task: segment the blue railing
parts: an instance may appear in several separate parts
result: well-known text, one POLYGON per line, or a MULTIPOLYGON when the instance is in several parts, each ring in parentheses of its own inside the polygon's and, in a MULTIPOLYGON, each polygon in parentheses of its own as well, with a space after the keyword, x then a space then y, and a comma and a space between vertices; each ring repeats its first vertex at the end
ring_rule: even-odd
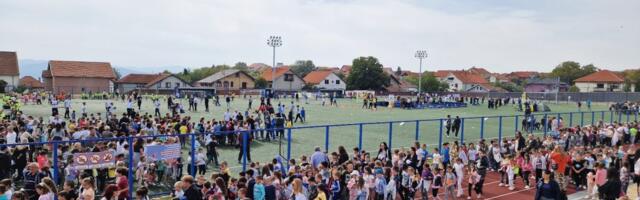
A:
MULTIPOLYGON (((212 134, 220 134, 224 135, 231 134, 241 135, 242 139, 242 151, 247 152, 249 138, 251 132, 266 131, 270 131, 274 133, 277 131, 286 131, 286 160, 292 159, 292 143, 294 130, 304 134, 301 130, 320 129, 324 129, 324 150, 329 153, 330 145, 331 130, 340 127, 357 127, 358 131, 357 147, 362 150, 365 146, 363 139, 366 135, 377 134, 375 133, 364 133, 364 128, 368 125, 388 125, 388 132, 387 140, 389 149, 393 148, 394 130, 394 124, 411 123, 415 123, 415 135, 409 140, 421 141, 421 127, 427 126, 427 123, 435 123, 438 129, 434 129, 438 134, 438 149, 442 148, 445 124, 446 118, 441 118, 437 119, 401 120, 392 121, 372 122, 353 123, 326 125, 316 125, 274 129, 259 129, 251 131, 234 131, 211 133, 212 132, 190 134, 137 136, 83 140, 56 141, 15 144, 0 144, 0 146, 13 147, 20 145, 40 146, 45 145, 51 145, 55 151, 52 151, 53 163, 53 179, 59 185, 60 172, 58 154, 57 150, 60 144, 89 143, 104 141, 119 141, 124 140, 128 141, 129 146, 128 151, 128 161, 129 173, 128 175, 130 196, 134 190, 134 162, 134 140, 148 138, 171 137, 190 138, 190 150, 191 161, 188 174, 195 176, 196 170, 195 160, 196 150, 196 143, 197 137, 212 134)), ((609 114, 608 123, 623 122, 623 118, 627 122, 634 121, 638 121, 638 111, 626 112, 604 111, 587 111, 585 112, 545 113, 536 113, 530 114, 536 119, 529 124, 521 123, 521 119, 526 115, 509 115, 468 117, 460 118, 460 135, 459 140, 462 144, 467 140, 472 141, 474 140, 485 139, 487 125, 484 123, 489 119, 497 119, 497 137, 492 137, 501 143, 504 137, 505 119, 514 118, 514 132, 522 129, 521 125, 527 125, 531 132, 546 136, 549 132, 550 123, 546 123, 541 127, 536 127, 537 123, 541 120, 535 116, 547 119, 552 116, 558 118, 569 116, 568 119, 562 118, 566 127, 574 127, 574 115, 578 115, 580 120, 578 121, 580 126, 585 126, 585 116, 590 124, 594 124, 600 121, 607 122, 605 116, 609 114), (480 130, 476 133, 465 132, 465 123, 477 123, 472 120, 478 120, 480 130), (617 114, 617 120, 613 119, 617 114), (599 117, 595 116, 599 113, 599 117)), ((241 165, 243 172, 247 166, 247 154, 243 153, 241 165)), ((407 139, 401 137, 397 139, 407 139)))

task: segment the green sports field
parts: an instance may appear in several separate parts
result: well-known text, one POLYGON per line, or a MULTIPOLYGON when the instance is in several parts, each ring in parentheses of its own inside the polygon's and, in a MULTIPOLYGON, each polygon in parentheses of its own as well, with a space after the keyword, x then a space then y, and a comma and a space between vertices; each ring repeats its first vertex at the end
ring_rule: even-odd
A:
MULTIPOLYGON (((443 109, 425 109, 407 110, 396 108, 379 108, 375 111, 361 109, 361 100, 342 99, 338 101, 338 107, 321 106, 321 102, 313 100, 306 104, 301 100, 298 104, 307 110, 307 120, 306 124, 296 123, 292 131, 291 158, 298 158, 304 154, 311 154, 315 146, 325 147, 326 125, 341 124, 354 124, 342 126, 329 126, 329 151, 336 151, 339 146, 345 146, 348 150, 359 145, 360 126, 353 123, 371 122, 404 121, 392 123, 366 124, 362 126, 362 145, 365 150, 372 151, 376 150, 379 143, 383 141, 389 142, 389 130, 391 126, 393 136, 391 144, 393 148, 407 147, 415 140, 416 132, 416 120, 420 120, 444 118, 448 114, 463 117, 496 116, 511 116, 502 118, 502 136, 513 136, 516 124, 513 115, 519 114, 511 103, 496 110, 489 110, 486 105, 470 106, 465 108, 443 109), (299 128, 306 126, 314 126, 314 128, 299 128)), ((484 120, 484 138, 497 138, 499 133, 499 118, 495 117, 488 118, 470 118, 464 120, 464 137, 466 142, 476 142, 480 137, 481 121, 484 120)), ((269 161, 279 153, 280 148, 277 142, 256 141, 251 146, 252 160, 262 162, 269 161)), ((429 144, 430 150, 439 143, 439 120, 418 122, 419 142, 429 144)), ((195 120, 204 117, 208 120, 213 119, 221 119, 226 108, 225 103, 220 107, 211 106, 209 113, 204 112, 204 106, 200 104, 198 112, 186 112, 195 120)), ((73 108, 79 114, 82 101, 87 103, 89 113, 104 113, 104 100, 87 100, 73 99, 73 108)), ((50 107, 46 105, 25 105, 22 110, 28 115, 48 117, 50 113, 50 107)), ((233 166, 238 167, 237 160, 238 149, 231 147, 220 147, 219 152, 222 160, 226 160, 233 166)), ((591 113, 585 113, 582 119, 580 113, 574 113, 572 117, 568 114, 561 115, 567 126, 572 118, 572 125, 585 124, 590 124, 592 119, 591 113)), ((579 112, 576 103, 561 103, 559 104, 547 104, 554 113, 579 112)), ((231 104, 231 110, 243 111, 247 109, 247 99, 237 98, 231 104)), ((153 113, 153 106, 150 100, 145 100, 143 104, 142 113, 153 113)), ((126 104, 122 101, 114 101, 117 108, 117 113, 125 112, 126 104)), ((591 110, 598 111, 607 110, 607 104, 594 104, 591 110)), ((287 157, 287 145, 285 137, 282 147, 283 156, 287 157)), ((594 117, 595 121, 602 119, 600 112, 595 112, 594 117)), ((290 105, 292 99, 281 99, 280 102, 290 105)), ((610 112, 605 112, 605 121, 610 120, 610 112)), ((451 141, 460 139, 443 137, 443 141, 451 141)), ((541 118, 545 113, 535 113, 537 120, 541 118)), ((162 103, 161 112, 166 112, 166 103, 162 103)), ((254 99, 254 106, 258 102, 254 99)), ((621 118, 626 121, 626 116, 621 118)), ((632 121, 636 116, 631 116, 632 121)), ((619 118, 615 115, 614 120, 619 118)))

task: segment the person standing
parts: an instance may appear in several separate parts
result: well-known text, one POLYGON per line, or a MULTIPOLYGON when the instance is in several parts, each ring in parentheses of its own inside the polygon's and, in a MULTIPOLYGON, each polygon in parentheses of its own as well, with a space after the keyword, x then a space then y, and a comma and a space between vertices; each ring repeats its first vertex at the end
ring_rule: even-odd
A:
POLYGON ((461 118, 460 120, 459 116, 456 116, 455 120, 453 122, 453 126, 452 124, 453 131, 455 135, 455 137, 458 137, 458 134, 460 129, 461 123, 461 118))
POLYGON ((204 100, 205 112, 209 112, 209 105, 210 97, 209 95, 205 95, 204 100))
POLYGON ((447 115, 447 117, 445 122, 446 134, 448 138, 450 135, 451 128, 452 124, 452 120, 450 116, 451 115, 447 115))
POLYGON ((535 198, 535 200, 554 200, 561 199, 560 191, 560 187, 559 185, 555 180, 551 179, 551 171, 545 171, 542 177, 543 177, 542 181, 541 181, 537 183, 537 188, 535 198))
POLYGON ((155 109, 154 112, 154 116, 159 117, 161 117, 160 109, 161 103, 160 105, 160 100, 156 99, 154 101, 154 105, 155 109))
POLYGON ((65 110, 64 117, 65 119, 69 119, 70 117, 71 103, 71 99, 69 97, 64 100, 64 106, 65 110))

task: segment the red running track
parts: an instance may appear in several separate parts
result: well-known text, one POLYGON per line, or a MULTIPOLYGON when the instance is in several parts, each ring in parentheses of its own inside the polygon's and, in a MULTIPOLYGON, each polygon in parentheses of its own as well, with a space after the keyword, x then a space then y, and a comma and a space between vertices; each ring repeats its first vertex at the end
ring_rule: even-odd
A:
MULTIPOLYGON (((535 179, 530 179, 530 188, 525 190, 524 180, 520 177, 516 177, 515 182, 515 190, 509 190, 508 187, 499 187, 500 179, 500 174, 497 172, 493 172, 489 171, 486 175, 483 190, 483 194, 481 199, 490 200, 524 200, 533 199, 535 196, 535 179)), ((467 199, 467 193, 468 195, 467 187, 467 183, 468 179, 466 176, 463 180, 463 186, 464 192, 463 196, 456 199, 467 199)), ((572 184, 567 187, 567 195, 575 193, 575 189, 572 184)), ((440 199, 444 199, 444 189, 440 189, 438 196, 440 199)), ((472 192, 471 199, 477 199, 475 192, 472 192)), ((428 199, 433 199, 430 195, 428 199)), ((420 195, 418 191, 418 196, 420 195)), ((400 199, 399 197, 396 199, 400 199)), ((457 188, 456 193, 457 195, 457 188)))

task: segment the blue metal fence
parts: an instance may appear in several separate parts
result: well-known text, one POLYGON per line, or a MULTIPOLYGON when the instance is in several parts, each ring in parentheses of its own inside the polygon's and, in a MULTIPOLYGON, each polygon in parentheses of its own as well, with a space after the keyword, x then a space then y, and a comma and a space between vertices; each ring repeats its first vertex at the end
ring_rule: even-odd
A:
MULTIPOLYGON (((590 115, 590 119, 587 124, 594 124, 598 121, 604 121, 608 113, 610 123, 614 121, 614 115, 617 115, 618 122, 623 122, 623 115, 626 115, 626 122, 634 121, 638 121, 638 112, 590 111, 585 112, 548 113, 535 113, 530 115, 535 121, 530 124, 523 123, 521 120, 527 118, 523 115, 489 116, 460 118, 460 132, 459 141, 462 143, 484 139, 487 133, 486 128, 494 128, 496 127, 487 126, 485 122, 489 119, 497 119, 497 137, 492 137, 492 139, 496 139, 501 143, 504 138, 505 134, 503 133, 504 119, 514 118, 513 126, 516 131, 521 131, 525 125, 535 134, 540 134, 546 136, 549 132, 550 123, 539 124, 543 127, 535 127, 536 123, 540 122, 540 117, 547 119, 552 116, 559 118, 568 115, 568 118, 563 118, 563 125, 573 126, 574 114, 579 114, 579 125, 585 125, 585 115, 590 115), (465 131, 465 124, 478 123, 480 128, 478 132, 465 131), (600 119, 595 118, 596 113, 600 113, 600 119)), ((346 133, 336 133, 331 131, 340 127, 357 127, 357 146, 360 150, 365 149, 367 145, 371 146, 371 144, 365 144, 362 139, 374 133, 365 133, 364 129, 366 126, 381 125, 388 125, 388 133, 387 140, 389 148, 398 148, 393 145, 394 135, 401 131, 394 132, 394 125, 402 123, 415 123, 415 135, 408 140, 420 141, 423 144, 426 139, 420 139, 427 134, 421 132, 421 127, 428 126, 429 122, 440 126, 431 128, 437 133, 438 143, 428 145, 437 145, 440 150, 442 147, 445 124, 446 118, 440 118, 436 119, 410 120, 375 122, 305 126, 286 128, 286 160, 292 159, 292 146, 293 136, 304 137, 303 135, 295 135, 295 131, 303 134, 303 130, 316 129, 320 130, 324 129, 324 149, 327 153, 330 149, 331 142, 330 137, 334 134, 348 134, 346 133)), ((189 137, 190 141, 189 154, 191 158, 191 162, 188 168, 188 174, 195 176, 196 172, 195 158, 197 137, 212 133, 196 133, 196 134, 141 136, 137 136, 114 138, 104 138, 89 140, 56 141, 19 144, 1 144, 0 146, 13 147, 19 145, 30 145, 37 146, 50 145, 55 149, 52 153, 53 158, 53 179, 59 184, 60 172, 58 154, 57 150, 60 145, 78 143, 91 143, 99 141, 110 141, 127 140, 129 145, 128 152, 128 163, 129 171, 128 178, 131 195, 134 190, 134 166, 134 147, 133 149, 134 140, 141 138, 156 138, 161 136, 170 137, 174 136, 179 137, 189 137)), ((243 152, 241 166, 244 172, 248 164, 247 154, 250 132, 246 131, 239 132, 235 132, 228 132, 222 134, 237 134, 242 137, 241 148, 243 152)), ((435 139, 435 135, 431 135, 428 139, 435 139)), ((266 131, 276 131, 284 129, 265 130, 266 131)), ((399 137, 395 139, 407 139, 399 137)), ((488 131, 490 133, 496 130, 488 131)))

